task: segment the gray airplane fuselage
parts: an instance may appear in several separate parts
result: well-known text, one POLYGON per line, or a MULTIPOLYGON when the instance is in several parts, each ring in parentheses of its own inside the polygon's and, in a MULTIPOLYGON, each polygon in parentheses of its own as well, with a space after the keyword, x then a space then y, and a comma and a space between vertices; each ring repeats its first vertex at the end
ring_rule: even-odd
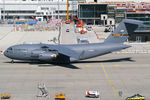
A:
MULTIPOLYGON (((70 62, 86 59, 102 55, 123 49, 130 47, 130 46, 122 44, 115 44, 111 43, 113 44, 103 43, 94 43, 92 44, 82 44, 66 45, 58 45, 42 44, 24 44, 12 46, 5 51, 4 54, 6 56, 12 59, 21 60, 39 60, 39 55, 48 51, 46 50, 41 49, 41 47, 45 46, 49 48, 50 49, 54 46, 58 46, 58 48, 64 47, 70 49, 74 51, 81 56, 78 59, 70 57, 69 56, 70 62), (34 52, 34 56, 33 54, 34 52)), ((45 61, 49 60, 50 63, 51 61, 51 59, 48 59, 45 61)), ((52 54, 50 50, 50 53, 47 54, 52 54)))

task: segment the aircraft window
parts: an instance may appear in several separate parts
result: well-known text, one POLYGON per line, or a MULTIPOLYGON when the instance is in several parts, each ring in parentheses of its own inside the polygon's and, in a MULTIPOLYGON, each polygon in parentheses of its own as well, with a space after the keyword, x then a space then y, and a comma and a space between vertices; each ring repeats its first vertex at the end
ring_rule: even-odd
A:
POLYGON ((11 46, 9 49, 8 47, 8 50, 12 50, 11 46))

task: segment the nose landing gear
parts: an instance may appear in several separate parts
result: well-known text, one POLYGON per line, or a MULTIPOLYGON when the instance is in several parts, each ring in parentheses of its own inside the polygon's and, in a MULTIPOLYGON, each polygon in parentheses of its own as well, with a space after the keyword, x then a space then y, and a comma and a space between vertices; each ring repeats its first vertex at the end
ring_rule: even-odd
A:
POLYGON ((14 60, 12 58, 11 63, 14 63, 14 60))

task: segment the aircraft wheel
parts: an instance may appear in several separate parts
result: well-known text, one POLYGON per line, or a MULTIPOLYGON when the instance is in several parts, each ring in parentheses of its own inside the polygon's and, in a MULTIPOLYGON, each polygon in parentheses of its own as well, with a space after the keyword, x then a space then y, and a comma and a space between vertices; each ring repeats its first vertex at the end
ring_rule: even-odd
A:
POLYGON ((14 60, 12 58, 11 63, 14 63, 14 60))

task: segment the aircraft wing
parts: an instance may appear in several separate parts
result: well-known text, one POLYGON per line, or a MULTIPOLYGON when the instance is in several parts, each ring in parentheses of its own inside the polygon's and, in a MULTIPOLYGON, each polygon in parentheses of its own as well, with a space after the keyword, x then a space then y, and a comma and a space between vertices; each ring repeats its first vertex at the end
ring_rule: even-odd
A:
POLYGON ((50 46, 50 49, 53 50, 57 50, 58 52, 59 53, 60 53, 73 58, 79 59, 80 56, 81 55, 76 52, 70 49, 63 46, 58 45, 56 46, 50 46))

